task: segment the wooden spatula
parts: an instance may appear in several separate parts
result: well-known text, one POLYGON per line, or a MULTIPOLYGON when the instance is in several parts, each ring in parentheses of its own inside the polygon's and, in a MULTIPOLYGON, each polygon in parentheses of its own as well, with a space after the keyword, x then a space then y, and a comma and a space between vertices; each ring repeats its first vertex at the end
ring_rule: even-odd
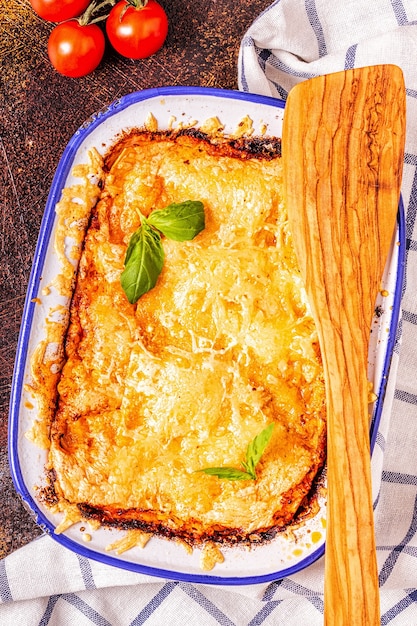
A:
POLYGON ((400 192, 405 136, 405 93, 401 69, 392 65, 380 65, 337 73, 309 80, 297 85, 290 91, 285 110, 282 143, 285 199, 296 251, 317 326, 324 365, 327 393, 328 431, 327 458, 328 473, 327 530, 325 557, 325 625, 330 626, 380 626, 378 577, 374 533, 370 460, 367 360, 371 324, 375 302, 394 231, 400 192))

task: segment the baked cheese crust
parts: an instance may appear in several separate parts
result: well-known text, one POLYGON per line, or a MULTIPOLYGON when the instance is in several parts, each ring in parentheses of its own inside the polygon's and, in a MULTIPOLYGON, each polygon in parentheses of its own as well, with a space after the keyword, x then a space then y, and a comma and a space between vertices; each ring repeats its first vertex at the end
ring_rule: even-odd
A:
POLYGON ((121 528, 134 528, 197 544, 206 541, 255 541, 289 525, 306 499, 325 458, 325 390, 317 335, 298 270, 281 195, 282 174, 277 141, 232 142, 226 139, 213 141, 196 132, 135 132, 120 140, 106 156, 100 199, 92 212, 79 265, 65 344, 65 358, 57 389, 57 407, 51 425, 49 460, 54 492, 59 502, 77 507, 83 517, 121 528), (186 200, 203 201, 207 226, 192 241, 180 242, 162 238, 166 261, 156 286, 131 306, 119 282, 130 237, 140 225, 140 215, 186 200), (256 480, 229 480, 207 475, 198 470, 215 466, 239 467, 250 441, 273 422, 273 435, 258 465, 256 480))

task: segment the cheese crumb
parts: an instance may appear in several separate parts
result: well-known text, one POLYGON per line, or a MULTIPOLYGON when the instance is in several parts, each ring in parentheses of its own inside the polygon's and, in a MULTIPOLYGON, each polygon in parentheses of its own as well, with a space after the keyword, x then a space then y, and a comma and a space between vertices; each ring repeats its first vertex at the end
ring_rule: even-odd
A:
POLYGON ((202 551, 200 561, 200 565, 203 570, 207 571, 212 570, 217 563, 224 563, 224 555, 215 543, 209 542, 204 545, 202 551))
POLYGON ((119 555, 135 547, 144 548, 150 539, 152 535, 139 530, 132 530, 127 532, 125 536, 109 545, 104 549, 107 551, 114 551, 118 555, 119 555))

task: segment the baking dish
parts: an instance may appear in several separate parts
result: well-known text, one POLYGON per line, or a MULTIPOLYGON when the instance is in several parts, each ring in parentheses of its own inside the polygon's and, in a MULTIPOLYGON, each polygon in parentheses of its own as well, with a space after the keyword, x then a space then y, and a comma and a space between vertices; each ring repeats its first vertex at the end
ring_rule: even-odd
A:
MULTIPOLYGON (((232 134, 242 117, 247 116, 252 120, 254 132, 280 137, 285 110, 283 102, 267 97, 232 91, 193 87, 164 87, 126 95, 87 120, 71 139, 62 156, 51 187, 41 227, 28 288, 18 346, 12 389, 9 426, 9 457, 15 487, 38 524, 56 540, 66 547, 87 557, 122 568, 151 575, 194 582, 229 585, 254 584, 278 579, 301 570, 323 555, 325 547, 326 504, 324 493, 319 500, 320 508, 315 516, 300 527, 279 535, 271 541, 250 550, 245 547, 224 548, 225 561, 208 573, 200 569, 198 549, 187 555, 184 547, 154 536, 145 549, 135 548, 118 556, 106 551, 106 546, 115 541, 122 531, 102 528, 92 533, 92 540, 86 544, 78 523, 59 535, 53 533, 60 517, 54 515, 37 500, 35 487, 42 483, 47 452, 35 447, 24 435, 29 429, 36 414, 36 409, 24 386, 30 375, 30 359, 36 347, 43 338, 45 321, 53 304, 69 304, 40 298, 43 288, 50 283, 60 270, 53 244, 56 223, 55 208, 63 188, 73 184, 72 167, 86 162, 89 149, 94 146, 104 154, 120 132, 144 124, 150 111, 157 120, 159 128, 203 123, 208 118, 217 117, 224 126, 225 134, 232 134)), ((382 410, 385 391, 398 323, 404 264, 404 215, 400 204, 398 223, 375 312, 370 340, 368 377, 377 395, 373 410, 370 434, 373 447, 382 410)))

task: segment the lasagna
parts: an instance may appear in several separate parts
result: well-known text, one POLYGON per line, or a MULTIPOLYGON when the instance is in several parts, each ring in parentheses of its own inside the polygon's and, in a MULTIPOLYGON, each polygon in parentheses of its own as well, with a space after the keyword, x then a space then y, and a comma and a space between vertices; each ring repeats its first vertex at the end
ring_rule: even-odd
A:
POLYGON ((317 334, 295 258, 282 195, 282 178, 279 140, 266 137, 225 137, 192 129, 158 131, 144 128, 127 132, 109 149, 100 166, 100 176, 83 237, 63 341, 60 370, 54 374, 47 431, 49 483, 42 496, 49 506, 66 513, 66 524, 82 520, 182 541, 189 545, 251 543, 267 539, 296 521, 305 510, 325 460, 326 425, 324 380, 317 334), (190 200, 204 205, 205 227, 192 239, 180 242, 161 235, 165 262, 154 286, 131 304, 120 281, 132 236, 153 211, 190 200), (251 444, 268 429, 269 437, 256 459, 256 476, 242 476, 251 444), (235 468, 240 477, 210 473, 209 468, 235 468))

